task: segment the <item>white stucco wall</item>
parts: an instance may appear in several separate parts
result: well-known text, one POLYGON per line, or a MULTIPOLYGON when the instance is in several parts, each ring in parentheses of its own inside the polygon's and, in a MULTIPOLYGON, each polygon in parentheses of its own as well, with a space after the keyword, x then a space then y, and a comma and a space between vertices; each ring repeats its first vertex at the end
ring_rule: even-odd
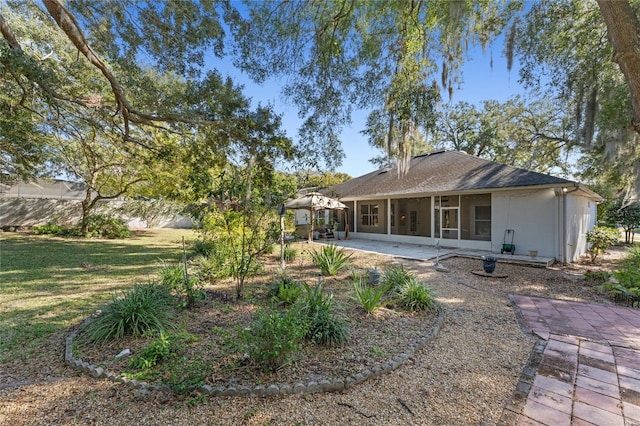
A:
MULTIPOLYGON (((51 222, 62 224, 77 224, 82 218, 81 200, 62 200, 47 198, 20 198, 0 197, 0 227, 20 226, 29 227, 51 222)), ((159 218, 155 228, 182 228, 189 229, 194 225, 189 217, 175 215, 171 217, 159 218)), ((110 212, 124 202, 120 201, 105 201, 99 203, 97 211, 110 212)), ((139 218, 132 217, 122 218, 128 222, 129 229, 147 228, 146 222, 139 218)))
POLYGON ((559 233, 557 220, 558 212, 557 200, 553 189, 547 189, 507 191, 493 192, 492 197, 492 251, 499 253, 503 243, 505 229, 514 229, 514 236, 515 254, 522 255, 528 255, 529 250, 538 250, 538 256, 547 257, 556 257, 557 237, 559 233))

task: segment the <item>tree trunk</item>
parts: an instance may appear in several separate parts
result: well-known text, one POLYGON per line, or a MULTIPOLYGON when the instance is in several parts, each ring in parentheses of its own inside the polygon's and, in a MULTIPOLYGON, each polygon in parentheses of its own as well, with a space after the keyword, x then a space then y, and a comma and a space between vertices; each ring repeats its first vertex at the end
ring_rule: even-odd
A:
POLYGON ((602 12, 607 28, 607 36, 613 47, 613 62, 618 64, 628 83, 633 110, 632 128, 635 132, 640 133, 640 53, 640 41, 639 37, 640 25, 633 9, 629 1, 596 0, 602 12))

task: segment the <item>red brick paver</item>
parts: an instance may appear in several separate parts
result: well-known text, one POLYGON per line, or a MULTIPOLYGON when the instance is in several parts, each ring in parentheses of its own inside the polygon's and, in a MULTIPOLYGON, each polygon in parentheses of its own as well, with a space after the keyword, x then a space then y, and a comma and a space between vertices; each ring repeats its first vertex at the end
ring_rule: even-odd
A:
POLYGON ((608 306, 524 296, 512 296, 524 326, 546 342, 537 371, 525 402, 517 416, 517 424, 528 425, 590 425, 607 426, 640 424, 640 310, 622 307, 608 306))

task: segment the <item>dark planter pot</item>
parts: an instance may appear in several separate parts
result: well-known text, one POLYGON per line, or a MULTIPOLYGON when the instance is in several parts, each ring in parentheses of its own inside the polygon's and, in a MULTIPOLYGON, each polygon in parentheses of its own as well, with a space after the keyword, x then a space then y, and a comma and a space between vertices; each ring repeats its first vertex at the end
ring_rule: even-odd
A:
POLYGON ((493 273, 496 267, 497 259, 495 256, 484 256, 482 257, 483 263, 483 269, 485 273, 493 273))

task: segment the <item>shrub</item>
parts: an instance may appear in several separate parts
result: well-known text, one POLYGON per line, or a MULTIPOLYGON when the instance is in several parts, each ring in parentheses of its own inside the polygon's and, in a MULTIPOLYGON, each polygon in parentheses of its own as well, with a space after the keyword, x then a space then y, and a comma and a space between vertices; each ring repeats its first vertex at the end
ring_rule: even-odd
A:
POLYGON ((84 236, 89 237, 108 238, 112 239, 117 238, 127 238, 131 236, 131 233, 125 221, 119 218, 113 216, 101 214, 95 214, 88 217, 86 225, 87 229, 84 236))
POLYGON ((209 254, 208 256, 198 256, 195 260, 195 262, 200 271, 201 276, 205 278, 228 278, 233 276, 233 270, 232 261, 234 258, 231 248, 222 243, 209 242, 207 250, 209 254))
POLYGON ((193 250, 197 255, 201 255, 207 258, 211 256, 215 249, 215 243, 212 241, 201 239, 197 239, 194 243, 193 250))
POLYGON ((302 291, 302 285, 285 275, 282 275, 270 285, 268 296, 277 302, 287 305, 292 305, 297 301, 302 291))
POLYGON ((139 337, 148 332, 160 332, 173 327, 174 310, 173 299, 165 287, 154 284, 136 284, 133 288, 124 292, 123 297, 114 296, 113 301, 107 306, 102 314, 89 324, 85 330, 86 335, 90 341, 100 344, 115 338, 120 338, 126 335, 131 335, 139 337))
POLYGON ((436 304, 431 289, 421 282, 414 278, 411 278, 399 291, 400 304, 406 308, 412 311, 430 310, 435 308, 436 304))
POLYGON ((367 285, 362 279, 354 283, 354 298, 357 302, 367 313, 371 314, 384 306, 383 298, 391 287, 390 284, 374 286, 367 285))
POLYGON ((296 259, 297 255, 297 252, 295 248, 290 247, 286 246, 285 248, 284 246, 284 253, 283 251, 285 261, 290 262, 296 259))
POLYGON ((38 225, 33 228, 32 232, 37 235, 45 235, 68 236, 81 236, 80 230, 76 227, 58 225, 58 224, 51 222, 42 225, 38 225))
POLYGON ((181 307, 191 308, 195 305, 196 301, 204 300, 206 297, 202 284, 197 276, 191 276, 187 277, 183 266, 179 264, 171 266, 164 266, 160 271, 162 285, 177 296, 181 301, 181 307))
POLYGON ((349 338, 349 330, 347 322, 340 316, 339 307, 333 302, 333 296, 324 292, 323 287, 321 283, 312 288, 307 283, 303 283, 305 290, 305 298, 300 304, 300 314, 306 322, 307 328, 305 337, 314 343, 326 345, 336 345, 344 343, 349 338))
POLYGON ((620 235, 619 230, 614 228, 602 227, 597 226, 591 231, 587 232, 586 237, 587 242, 590 244, 589 253, 593 263, 598 256, 611 246, 615 244, 619 241, 620 235))
POLYGON ((398 291, 406 285, 410 281, 415 277, 411 273, 406 271, 402 265, 398 266, 395 266, 385 270, 381 278, 380 283, 381 286, 386 287, 395 291, 398 291))
POLYGON ((31 232, 37 235, 61 235, 63 232, 63 227, 59 225, 54 223, 48 222, 48 223, 41 225, 34 226, 31 232))
POLYGON ((301 341, 306 333, 306 325, 295 308, 284 311, 259 311, 253 324, 247 329, 240 329, 240 339, 250 358, 265 370, 274 371, 286 363, 294 353, 299 350, 301 341))
POLYGON ((159 336, 141 350, 140 353, 132 357, 128 366, 139 369, 146 369, 154 366, 159 362, 169 357, 171 352, 171 342, 167 333, 160 332, 159 336))
POLYGON ((336 275, 339 271, 347 266, 351 255, 347 255, 342 248, 338 249, 337 245, 331 244, 322 247, 321 251, 313 250, 310 254, 313 263, 320 268, 322 274, 331 276, 336 275))
POLYGON ((263 253, 266 254, 273 254, 275 251, 275 245, 273 244, 269 244, 264 247, 263 253))
POLYGON ((309 318, 307 326, 310 331, 307 332, 307 336, 313 343, 328 346, 336 346, 345 343, 349 337, 350 333, 348 325, 346 321, 335 313, 330 310, 322 310, 317 312, 315 316, 309 318))

